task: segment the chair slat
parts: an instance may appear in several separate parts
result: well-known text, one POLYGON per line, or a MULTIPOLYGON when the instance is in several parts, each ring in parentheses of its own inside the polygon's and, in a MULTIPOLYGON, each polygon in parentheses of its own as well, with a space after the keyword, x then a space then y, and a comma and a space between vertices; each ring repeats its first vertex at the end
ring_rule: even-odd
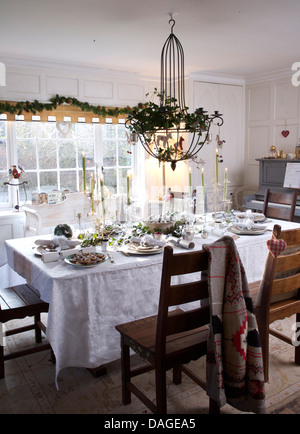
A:
POLYGON ((204 326, 210 322, 210 315, 209 308, 208 306, 202 307, 192 310, 186 312, 182 311, 176 315, 170 316, 168 318, 167 325, 167 329, 166 333, 169 335, 180 333, 200 327, 204 326))
POLYGON ((275 273, 278 272, 284 272, 298 268, 300 268, 300 251, 286 256, 279 256, 276 261, 275 269, 275 273))
POLYGON ((273 281, 272 290, 272 296, 287 293, 292 291, 297 290, 300 288, 300 273, 295 274, 297 275, 290 276, 285 278, 277 279, 273 281))
POLYGON ((179 275, 199 272, 205 270, 207 270, 208 266, 208 257, 205 252, 193 252, 187 259, 186 253, 177 254, 173 256, 172 263, 172 270, 171 275, 174 276, 179 275))
POLYGON ((203 281, 195 281, 197 282, 192 282, 184 284, 172 285, 170 292, 167 295, 167 300, 166 302, 168 306, 175 306, 199 300, 208 298, 208 293, 207 282, 203 281))

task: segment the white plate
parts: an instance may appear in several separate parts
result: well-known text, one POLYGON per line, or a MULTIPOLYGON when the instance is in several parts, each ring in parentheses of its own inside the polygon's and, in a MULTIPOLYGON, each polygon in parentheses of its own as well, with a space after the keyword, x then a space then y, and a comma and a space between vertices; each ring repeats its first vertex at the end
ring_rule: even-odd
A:
POLYGON ((124 253, 128 253, 134 255, 150 255, 157 254, 163 252, 164 248, 164 245, 163 247, 157 246, 153 247, 141 246, 136 246, 129 244, 127 244, 121 248, 121 251, 124 251, 124 253))
POLYGON ((96 263, 88 264, 74 263, 70 261, 76 254, 72 254, 72 255, 66 257, 64 260, 67 264, 71 265, 77 268, 89 268, 97 266, 101 264, 107 260, 108 258, 108 256, 106 254, 102 253, 100 254, 104 256, 104 257, 102 261, 96 263))
POLYGON ((230 227, 229 226, 228 230, 236 234, 241 235, 259 235, 264 234, 267 230, 266 228, 262 229, 248 228, 250 229, 244 228, 239 228, 238 226, 234 225, 230 227))

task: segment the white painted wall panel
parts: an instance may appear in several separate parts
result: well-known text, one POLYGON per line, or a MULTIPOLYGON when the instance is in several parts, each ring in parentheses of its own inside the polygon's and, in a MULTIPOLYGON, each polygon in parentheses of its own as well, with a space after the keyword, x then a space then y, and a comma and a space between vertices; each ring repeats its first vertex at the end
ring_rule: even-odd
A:
POLYGON ((113 82, 104 81, 88 80, 84 80, 84 97, 86 98, 107 99, 112 99, 113 97, 113 82))
POLYGON ((66 78, 58 76, 47 76, 46 79, 46 90, 47 94, 52 95, 58 94, 66 96, 71 96, 78 97, 79 95, 79 84, 78 79, 74 78, 66 78))

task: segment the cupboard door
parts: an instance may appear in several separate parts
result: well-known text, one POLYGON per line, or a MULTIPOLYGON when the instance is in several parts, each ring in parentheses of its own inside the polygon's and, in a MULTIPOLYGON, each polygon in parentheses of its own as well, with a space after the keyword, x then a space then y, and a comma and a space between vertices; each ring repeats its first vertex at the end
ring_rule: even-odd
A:
MULTIPOLYGON (((244 158, 244 138, 243 129, 244 109, 243 86, 200 82, 194 82, 193 93, 193 102, 194 110, 199 107, 202 107, 211 114, 217 109, 223 115, 224 123, 221 128, 216 125, 212 125, 211 131, 212 135, 212 142, 209 144, 205 144, 201 151, 197 154, 197 159, 202 159, 206 162, 204 166, 205 172, 205 184, 211 186, 212 182, 215 178, 215 172, 216 150, 218 146, 215 136, 219 135, 220 139, 225 141, 220 151, 223 158, 223 162, 219 164, 219 183, 223 182, 225 167, 228 169, 228 178, 230 182, 227 189, 231 191, 237 186, 243 184, 244 158)), ((194 185, 201 185, 201 168, 196 170, 196 164, 194 163, 193 179, 194 185)))

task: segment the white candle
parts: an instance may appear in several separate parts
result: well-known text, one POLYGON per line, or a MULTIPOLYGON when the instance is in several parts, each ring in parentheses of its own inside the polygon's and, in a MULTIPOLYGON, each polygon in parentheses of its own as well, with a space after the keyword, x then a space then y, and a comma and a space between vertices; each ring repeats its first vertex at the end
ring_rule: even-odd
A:
POLYGON ((225 168, 224 179, 224 200, 226 199, 227 191, 227 186, 228 176, 228 172, 227 168, 225 168))
POLYGON ((83 189, 85 193, 86 191, 86 158, 84 153, 82 153, 82 160, 83 176, 83 189))

